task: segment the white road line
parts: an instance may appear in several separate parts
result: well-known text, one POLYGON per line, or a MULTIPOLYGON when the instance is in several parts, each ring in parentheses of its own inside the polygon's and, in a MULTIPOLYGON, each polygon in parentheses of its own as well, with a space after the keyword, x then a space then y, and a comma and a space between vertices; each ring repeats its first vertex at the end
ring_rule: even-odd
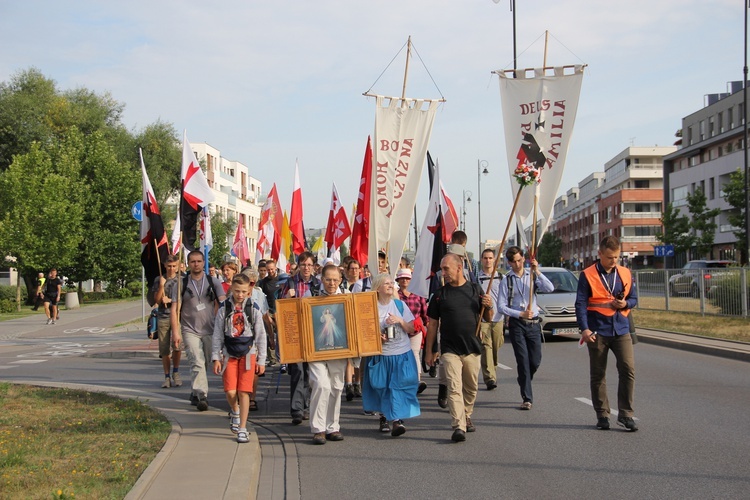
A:
POLYGON ((5 369, 15 368, 17 366, 0 365, 0 370, 5 369))
POLYGON ((44 359, 30 359, 28 360, 19 360, 11 362, 9 363, 14 364, 31 364, 42 363, 48 360, 44 359))
MULTIPOLYGON (((574 398, 578 401, 593 407, 593 404, 591 400, 587 398, 574 398)), ((618 411, 613 409, 610 409, 610 414, 614 416, 618 416, 618 411)), ((639 420, 638 418, 634 417, 633 419, 635 420, 639 420)))
POLYGON ((512 368, 508 366, 498 363, 497 367, 504 370, 512 370, 512 368))

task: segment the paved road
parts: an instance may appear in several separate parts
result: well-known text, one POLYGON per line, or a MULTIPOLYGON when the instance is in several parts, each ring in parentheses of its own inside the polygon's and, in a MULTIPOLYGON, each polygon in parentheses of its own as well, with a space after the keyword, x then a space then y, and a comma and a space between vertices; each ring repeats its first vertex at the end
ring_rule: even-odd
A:
MULTIPOLYGON (((307 426, 291 426, 288 416, 288 378, 282 375, 279 393, 275 393, 275 371, 263 379, 258 397, 262 409, 252 415, 264 455, 260 498, 470 498, 746 498, 750 482, 750 470, 747 466, 750 399, 750 363, 642 344, 636 346, 637 379, 636 408, 641 431, 629 434, 617 428, 607 432, 594 430, 594 412, 588 404, 587 354, 574 341, 558 340, 545 344, 543 364, 535 379, 535 405, 530 413, 516 410, 519 400, 514 371, 499 369, 499 389, 480 392, 474 420, 479 429, 462 444, 451 443, 448 413, 435 404, 436 380, 427 378, 429 387, 423 396, 423 415, 406 423, 409 432, 396 440, 377 431, 377 418, 362 415, 359 404, 342 402, 342 423, 346 441, 313 447, 307 426)), ((104 319, 92 318, 24 334, 22 338, 0 341, 0 378, 114 385, 187 397, 188 388, 160 389, 160 366, 157 357, 99 357, 149 346, 144 333, 107 330, 95 334, 82 328, 102 328, 104 319)), ((211 406, 226 408, 217 377, 212 378, 211 406)), ((512 350, 508 344, 501 351, 501 365, 513 366, 512 350)), ((616 379, 612 366, 609 380, 616 379)))

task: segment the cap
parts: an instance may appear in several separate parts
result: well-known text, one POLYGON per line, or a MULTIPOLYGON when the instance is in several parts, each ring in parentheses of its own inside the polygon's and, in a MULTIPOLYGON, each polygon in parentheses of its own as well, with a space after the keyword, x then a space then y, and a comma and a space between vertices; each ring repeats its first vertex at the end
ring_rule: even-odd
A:
POLYGON ((406 268, 399 268, 396 274, 396 278, 394 279, 398 280, 402 278, 407 278, 411 279, 412 277, 412 272, 410 269, 406 268))
POLYGON ((448 244, 447 252, 452 254, 456 254, 462 256, 462 257, 466 256, 466 250, 464 246, 460 244, 450 244, 449 246, 448 244))

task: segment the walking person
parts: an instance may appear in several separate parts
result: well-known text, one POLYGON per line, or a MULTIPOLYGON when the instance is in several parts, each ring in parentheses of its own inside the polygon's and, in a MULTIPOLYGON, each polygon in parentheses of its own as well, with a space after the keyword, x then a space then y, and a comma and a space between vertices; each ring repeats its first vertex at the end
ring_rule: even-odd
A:
POLYGON ((42 305, 44 301, 44 286, 46 279, 44 273, 40 272, 38 275, 36 291, 34 303, 33 311, 37 311, 40 305, 42 305))
POLYGON ((620 256, 620 240, 613 236, 608 236, 600 241, 598 253, 599 261, 584 269, 579 279, 575 305, 576 315, 583 341, 587 345, 589 354, 590 387, 593 406, 597 416, 596 428, 607 431, 610 427, 609 417, 611 410, 607 394, 606 377, 608 354, 610 350, 615 354, 618 377, 618 413, 617 424, 632 432, 639 430, 634 419, 634 402, 635 368, 632 339, 629 326, 629 315, 638 302, 637 292, 629 269, 617 264, 620 256))
POLYGON ((481 350, 481 343, 475 333, 479 322, 481 306, 485 306, 483 319, 489 321, 494 315, 492 299, 479 286, 468 281, 464 276, 462 258, 455 254, 446 254, 441 261, 441 269, 445 284, 436 291, 429 303, 427 312, 429 319, 425 344, 425 361, 430 366, 434 365, 439 356, 442 360, 441 364, 445 367, 448 407, 450 412, 453 431, 451 438, 455 443, 465 441, 467 432, 474 432, 476 428, 471 419, 477 392, 481 350), (440 346, 440 353, 432 352, 439 328, 441 333, 440 346))
POLYGON ((503 314, 509 317, 509 336, 517 364, 518 381, 522 401, 520 410, 531 410, 533 403, 532 380, 541 363, 542 355, 542 331, 539 316, 539 308, 536 302, 536 294, 533 293, 530 301, 531 274, 534 275, 535 291, 550 292, 554 291, 554 285, 539 271, 537 259, 531 258, 529 270, 524 268, 524 251, 516 246, 508 248, 505 255, 512 269, 502 282, 498 301, 503 314))
POLYGON ((414 317, 414 333, 409 335, 411 347, 417 366, 418 385, 417 394, 421 394, 427 387, 427 384, 421 380, 421 372, 420 368, 421 352, 424 341, 423 331, 426 332, 426 326, 428 322, 427 311, 427 303, 424 298, 408 291, 408 287, 412 278, 412 271, 408 268, 400 268, 396 274, 396 281, 398 285, 398 295, 400 300, 406 304, 414 317))
POLYGON ((212 337, 214 329, 214 321, 220 305, 226 298, 219 279, 208 276, 204 271, 204 257, 201 251, 195 250, 188 254, 189 275, 183 279, 180 296, 175 286, 171 298, 173 304, 178 304, 171 314, 171 323, 174 348, 178 350, 184 341, 187 354, 191 367, 191 392, 190 401, 200 411, 207 411, 208 381, 206 367, 211 362, 212 350, 212 337))
POLYGON ((43 290, 43 297, 45 314, 47 318, 47 325, 54 325, 59 317, 58 304, 61 294, 62 281, 57 275, 57 268, 52 268, 49 272, 48 276, 44 283, 43 290))
POLYGON ((499 306, 499 289, 504 276, 495 271, 495 254, 493 249, 485 249, 481 256, 481 268, 478 274, 479 283, 483 290, 491 296, 494 306, 494 315, 491 321, 482 321, 480 329, 482 344, 482 352, 481 361, 483 380, 488 390, 494 390, 497 386, 497 369, 499 350, 504 342, 504 334, 503 329, 504 317, 499 306), (493 287, 489 290, 491 280, 493 287))
POLYGON ((249 439, 247 427, 248 414, 250 406, 250 393, 254 391, 254 379, 265 372, 265 352, 266 333, 261 314, 255 308, 251 300, 250 278, 242 274, 238 274, 233 277, 230 289, 230 297, 218 311, 212 337, 212 352, 213 374, 222 375, 223 386, 230 409, 230 429, 237 434, 237 443, 247 443, 249 439))
POLYGON ((164 373, 164 380, 161 388, 178 387, 183 386, 179 370, 181 355, 181 350, 174 347, 171 324, 172 300, 173 291, 177 287, 179 260, 177 255, 172 254, 167 257, 164 265, 166 272, 166 276, 158 276, 153 283, 152 288, 155 302, 158 306, 157 313, 157 324, 159 355, 162 362, 164 373))
POLYGON ((381 332, 382 354, 369 357, 365 360, 363 379, 363 404, 365 411, 380 412, 380 432, 390 432, 394 438, 407 432, 402 420, 420 415, 420 406, 417 398, 418 378, 417 362, 412 351, 409 336, 414 334, 414 317, 411 311, 401 300, 393 298, 395 283, 389 274, 383 273, 374 277, 372 281, 373 289, 377 292, 378 310, 381 332))

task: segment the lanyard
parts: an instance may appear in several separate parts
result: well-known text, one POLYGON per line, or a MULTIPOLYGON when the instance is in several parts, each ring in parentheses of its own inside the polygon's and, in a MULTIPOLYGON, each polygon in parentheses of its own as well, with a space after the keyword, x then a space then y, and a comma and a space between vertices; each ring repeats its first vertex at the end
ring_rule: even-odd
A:
POLYGON ((196 283, 196 281, 191 278, 191 282, 197 294, 198 294, 197 297, 199 301, 202 296, 202 293, 205 285, 205 281, 204 281, 206 276, 204 275, 201 280, 201 287, 200 292, 198 289, 196 283))
POLYGON ((520 307, 523 308, 526 306, 526 292, 525 288, 527 288, 524 283, 523 279, 525 276, 525 271, 524 274, 520 277, 513 273, 513 277, 515 277, 518 288, 520 299, 520 307))
POLYGON ((614 292, 617 282, 617 273, 616 269, 611 273, 615 276, 611 287, 609 283, 607 277, 604 273, 600 273, 601 278, 610 294, 610 295, 614 297, 614 292))

